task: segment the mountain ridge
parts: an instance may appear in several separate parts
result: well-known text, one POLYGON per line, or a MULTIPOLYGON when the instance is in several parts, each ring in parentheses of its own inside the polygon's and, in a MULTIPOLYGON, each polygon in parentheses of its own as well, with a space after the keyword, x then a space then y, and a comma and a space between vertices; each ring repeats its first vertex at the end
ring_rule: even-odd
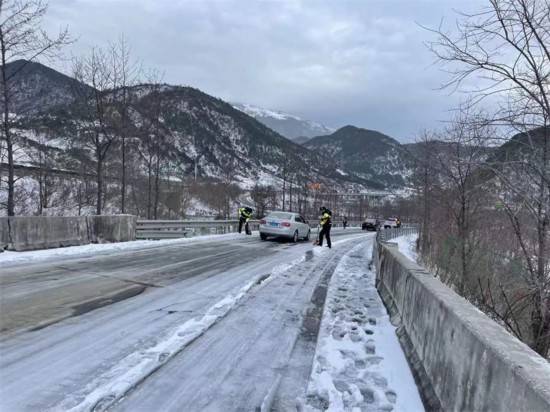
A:
POLYGON ((395 139, 380 132, 349 125, 341 128, 329 135, 315 137, 305 143, 305 147, 331 157, 337 162, 340 167, 353 173, 371 182, 375 182, 380 186, 394 189, 406 187, 407 179, 410 174, 410 160, 400 143, 395 139))
MULTIPOLYGON (((312 178, 323 182, 328 186, 344 186, 367 187, 368 182, 350 173, 341 174, 333 162, 286 138, 245 113, 234 108, 231 104, 191 87, 162 84, 153 92, 151 86, 142 84, 129 88, 133 101, 131 109, 132 124, 130 129, 129 141, 137 153, 144 140, 143 128, 155 99, 160 100, 161 110, 159 120, 166 134, 162 143, 166 146, 163 154, 166 169, 175 170, 181 175, 192 174, 196 160, 198 176, 223 180, 228 174, 242 186, 249 188, 256 183, 276 183, 284 174, 291 173, 295 180, 307 181, 312 178)), ((60 155, 57 149, 55 162, 61 162, 61 168, 82 160, 86 152, 84 142, 78 138, 78 125, 89 121, 77 112, 70 89, 76 87, 90 87, 39 63, 29 63, 26 70, 19 70, 17 87, 24 89, 23 98, 14 105, 15 110, 31 107, 20 120, 23 133, 22 139, 40 141, 42 145, 54 142, 58 147, 71 148, 60 155), (41 84, 46 84, 63 93, 54 92, 48 96, 41 84), (75 150, 79 151, 79 157, 74 158, 71 153, 75 150)), ((113 155, 110 161, 115 163, 119 160, 113 155)), ((21 146, 37 147, 30 142, 21 146)), ((85 162, 93 165, 93 159, 89 158, 85 162)), ((22 63, 13 61, 16 67, 22 63)))
POLYGON ((298 116, 280 111, 267 109, 248 104, 238 103, 231 103, 234 107, 248 114, 275 131, 291 140, 302 143, 304 139, 334 132, 334 129, 328 127, 320 123, 304 119, 298 116))

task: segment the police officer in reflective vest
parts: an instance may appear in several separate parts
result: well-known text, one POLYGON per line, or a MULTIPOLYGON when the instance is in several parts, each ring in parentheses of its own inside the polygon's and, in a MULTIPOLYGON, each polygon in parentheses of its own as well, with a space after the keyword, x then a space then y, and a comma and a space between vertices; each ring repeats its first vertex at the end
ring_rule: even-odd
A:
POLYGON ((321 214, 320 222, 321 230, 319 234, 319 246, 323 246, 323 238, 326 237, 328 247, 331 248, 330 230, 332 225, 331 218, 331 211, 324 206, 320 208, 321 214))
POLYGON ((249 221, 252 216, 253 209, 249 207, 242 207, 238 209, 239 215, 239 223, 238 232, 241 233, 243 224, 245 225, 245 233, 248 235, 252 235, 251 231, 249 227, 249 221))

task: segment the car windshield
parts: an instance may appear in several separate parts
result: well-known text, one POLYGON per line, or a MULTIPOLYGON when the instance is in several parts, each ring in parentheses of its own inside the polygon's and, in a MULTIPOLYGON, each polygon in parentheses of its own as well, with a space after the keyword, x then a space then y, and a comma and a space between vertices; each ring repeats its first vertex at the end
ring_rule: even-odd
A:
POLYGON ((272 212, 266 217, 269 218, 280 219, 287 220, 291 220, 292 218, 292 214, 288 213, 280 212, 272 212))

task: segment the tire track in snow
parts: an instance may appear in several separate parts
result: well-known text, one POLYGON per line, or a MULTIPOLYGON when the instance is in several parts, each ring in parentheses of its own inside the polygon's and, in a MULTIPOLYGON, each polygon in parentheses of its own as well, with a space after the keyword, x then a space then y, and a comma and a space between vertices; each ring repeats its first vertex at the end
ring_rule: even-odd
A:
POLYGON ((264 286, 274 277, 303 261, 304 256, 289 263, 277 266, 270 274, 258 275, 234 294, 230 294, 209 308, 200 319, 193 318, 172 331, 163 339, 150 348, 130 354, 113 367, 90 383, 84 390, 50 409, 50 411, 69 411, 73 412, 92 411, 104 411, 145 380, 191 343, 206 332, 211 327, 224 317, 256 286, 264 286))

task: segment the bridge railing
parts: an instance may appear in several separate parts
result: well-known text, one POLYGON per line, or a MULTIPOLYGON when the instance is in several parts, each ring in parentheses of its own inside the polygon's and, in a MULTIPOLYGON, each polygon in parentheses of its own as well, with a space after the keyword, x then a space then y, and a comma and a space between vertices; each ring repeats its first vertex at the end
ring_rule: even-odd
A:
MULTIPOLYGON (((373 263, 376 270, 376 286, 388 310, 392 324, 397 327, 396 331, 415 377, 427 410, 462 411, 550 411, 550 364, 543 358, 443 283, 425 268, 412 261, 399 252, 397 245, 390 242, 376 241, 373 248, 373 263)), ((383 229, 378 237, 388 240, 411 233, 415 228, 383 229)))
POLYGON ((413 224, 404 225, 400 228, 384 229, 380 229, 377 233, 377 241, 389 241, 398 237, 403 236, 414 234, 418 234, 419 230, 418 225, 413 224))
MULTIPOLYGON (((213 234, 223 234, 237 232, 239 222, 237 219, 229 220, 144 220, 142 219, 137 221, 136 232, 136 239, 171 239, 213 234)), ((252 220, 248 222, 251 230, 259 230, 260 220, 252 220)), ((361 222, 357 221, 349 221, 347 227, 360 227, 361 222)), ((309 223, 312 229, 317 228, 318 220, 310 220, 309 223)), ((342 221, 333 222, 333 227, 342 227, 342 221)))
MULTIPOLYGON (((239 221, 237 220, 137 220, 136 239, 169 239, 189 237, 212 234, 221 234, 237 232, 239 221)), ((248 222, 251 230, 257 230, 259 225, 259 220, 252 220, 248 222)))

